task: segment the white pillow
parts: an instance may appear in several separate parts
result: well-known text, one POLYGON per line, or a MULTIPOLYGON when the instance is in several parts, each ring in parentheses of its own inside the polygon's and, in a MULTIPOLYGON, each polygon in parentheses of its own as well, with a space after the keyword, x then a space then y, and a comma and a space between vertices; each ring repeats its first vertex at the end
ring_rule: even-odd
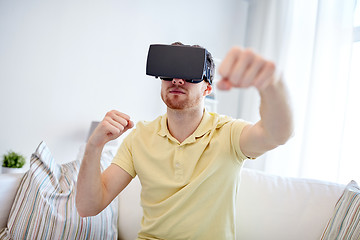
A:
MULTIPOLYGON (((40 144, 31 158, 29 171, 25 173, 18 190, 8 220, 7 227, 0 232, 0 239, 103 239, 117 239, 117 214, 118 202, 116 198, 109 206, 96 216, 92 217, 82 218, 78 215, 75 204, 75 198, 76 182, 80 164, 79 160, 60 165, 56 163, 49 149, 44 142, 40 144)), ((112 158, 107 151, 102 158, 102 170, 109 164, 112 158)))

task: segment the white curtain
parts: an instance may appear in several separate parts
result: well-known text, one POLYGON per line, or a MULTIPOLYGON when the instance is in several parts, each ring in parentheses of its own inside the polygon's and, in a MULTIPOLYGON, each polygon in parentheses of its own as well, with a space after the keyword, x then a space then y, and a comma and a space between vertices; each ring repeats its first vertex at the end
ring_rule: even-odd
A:
MULTIPOLYGON (((314 178, 334 181, 345 180, 339 178, 345 173, 341 170, 344 154, 344 133, 346 118, 345 111, 348 101, 349 76, 352 40, 354 0, 306 0, 302 1, 276 0, 255 0, 249 2, 248 20, 245 45, 254 49, 267 58, 276 62, 288 86, 295 117, 295 135, 287 144, 271 151, 256 161, 247 163, 248 167, 260 169, 270 173, 288 176, 314 178)), ((258 110, 259 98, 255 91, 241 91, 242 106, 238 117, 254 120, 259 119, 258 110)))

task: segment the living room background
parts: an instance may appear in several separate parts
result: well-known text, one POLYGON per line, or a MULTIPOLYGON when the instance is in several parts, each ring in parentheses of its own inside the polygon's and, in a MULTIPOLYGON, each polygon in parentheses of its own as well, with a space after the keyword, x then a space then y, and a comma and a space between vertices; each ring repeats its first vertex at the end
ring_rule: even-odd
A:
POLYGON ((91 121, 100 121, 107 111, 114 109, 127 113, 136 121, 143 120, 151 120, 166 110, 160 98, 160 81, 145 75, 145 68, 148 46, 153 43, 169 44, 175 41, 181 41, 186 44, 199 44, 209 49, 215 57, 221 58, 231 46, 240 42, 244 15, 237 16, 244 3, 233 0, 218 1, 212 0, 174 2, 165 0, 153 2, 143 0, 133 1, 55 1, 35 0, 29 1, 16 0, 12 1, 0 1, 0 109, 1 115, 0 134, 0 153, 2 154, 11 149, 21 152, 29 158, 41 140, 45 140, 52 150, 57 162, 67 162, 76 158, 78 146, 86 140, 91 121))
MULTIPOLYGON (((0 1, 0 112, 1 116, 0 133, 0 155, 11 149, 23 153, 28 159, 41 140, 46 141, 58 162, 67 162, 76 158, 79 145, 84 144, 92 121, 100 121, 107 111, 115 109, 129 114, 135 122, 142 120, 151 120, 165 112, 165 107, 160 98, 160 81, 145 75, 145 66, 148 47, 153 43, 170 43, 178 40, 186 44, 198 44, 208 48, 219 63, 229 49, 235 45, 250 47, 262 55, 276 62, 288 85, 294 109, 296 127, 294 136, 286 145, 268 153, 256 161, 248 161, 246 166, 275 174, 286 176, 314 178, 345 183, 352 179, 360 180, 357 171, 359 165, 356 157, 359 115, 356 105, 359 101, 359 72, 356 64, 360 56, 359 1, 353 0, 306 0, 302 1, 276 0, 244 0, 156 1, 137 0, 133 1, 68 1, 54 2, 42 0, 0 1), (358 10, 354 11, 357 2, 358 10), (353 25, 354 17, 357 25, 353 25)), ((246 89, 227 92, 215 91, 218 112, 251 121, 258 120, 259 99, 255 90, 246 89)))

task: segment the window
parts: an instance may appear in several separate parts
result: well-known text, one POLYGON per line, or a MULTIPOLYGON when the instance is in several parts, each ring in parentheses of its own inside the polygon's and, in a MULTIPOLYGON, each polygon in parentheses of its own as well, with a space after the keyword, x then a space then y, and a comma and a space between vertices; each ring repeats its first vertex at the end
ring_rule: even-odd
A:
POLYGON ((350 79, 348 87, 348 95, 346 113, 346 121, 344 125, 344 137, 343 144, 342 161, 339 167, 340 169, 340 182, 346 182, 357 177, 356 181, 360 182, 360 177, 359 173, 360 165, 359 149, 360 145, 359 141, 360 135, 360 70, 359 66, 360 60, 360 0, 357 4, 354 17, 354 37, 351 64, 350 79))
POLYGON ((355 11, 354 20, 354 24, 355 28, 357 25, 359 28, 360 24, 360 5, 359 1, 357 1, 357 5, 355 11))

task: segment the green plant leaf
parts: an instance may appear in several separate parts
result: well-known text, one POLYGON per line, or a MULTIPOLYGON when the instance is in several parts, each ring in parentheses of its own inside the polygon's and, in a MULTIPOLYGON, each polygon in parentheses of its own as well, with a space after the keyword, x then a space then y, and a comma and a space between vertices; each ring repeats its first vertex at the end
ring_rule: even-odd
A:
POLYGON ((3 155, 3 161, 2 166, 4 167, 15 168, 19 168, 23 167, 26 161, 24 156, 13 151, 9 151, 7 154, 3 155))

